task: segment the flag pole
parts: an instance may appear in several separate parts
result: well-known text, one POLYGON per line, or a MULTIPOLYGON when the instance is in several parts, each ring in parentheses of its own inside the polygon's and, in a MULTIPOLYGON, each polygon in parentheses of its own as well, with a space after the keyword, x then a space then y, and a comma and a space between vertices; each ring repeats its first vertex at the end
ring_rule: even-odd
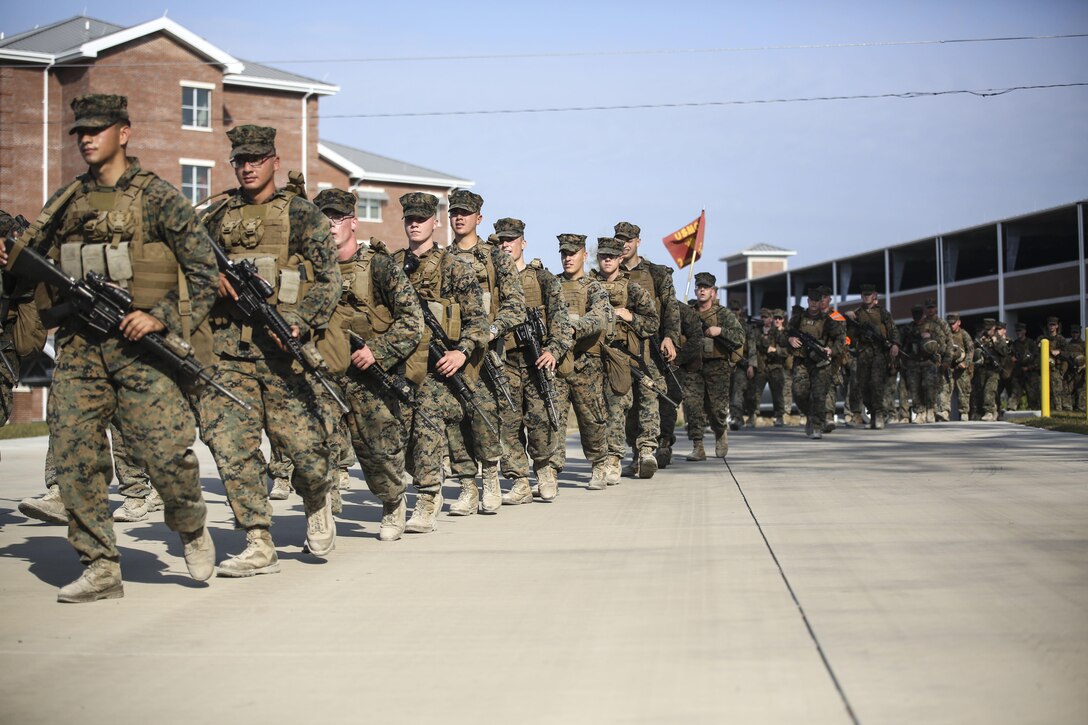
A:
POLYGON ((699 220, 699 227, 696 233, 696 239, 695 246, 691 248, 692 261, 689 267, 689 273, 685 288, 685 293, 684 300, 686 304, 688 302, 690 289, 693 277, 696 260, 695 250, 701 247, 700 243, 702 239, 705 222, 705 208, 701 212, 699 220))

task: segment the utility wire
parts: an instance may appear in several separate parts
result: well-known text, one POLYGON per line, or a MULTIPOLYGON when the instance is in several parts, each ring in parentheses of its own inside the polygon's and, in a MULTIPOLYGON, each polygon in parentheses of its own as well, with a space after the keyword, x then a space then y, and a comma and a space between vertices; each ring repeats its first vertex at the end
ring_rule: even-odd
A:
MULTIPOLYGON (((409 62, 441 62, 475 60, 499 60, 676 55, 766 52, 775 51, 896 47, 1057 40, 1087 38, 1088 33, 1068 33, 1070 34, 892 41, 872 41, 837 43, 698 48, 648 49, 490 54, 348 57, 350 58, 297 58, 256 60, 247 62, 263 64, 392 63, 409 62)), ((202 65, 221 65, 221 62, 212 60, 172 61, 137 63, 99 63, 63 64, 58 68, 107 67, 122 67, 129 68, 202 65)), ((21 63, 11 64, 0 64, 0 68, 27 67, 21 63)))

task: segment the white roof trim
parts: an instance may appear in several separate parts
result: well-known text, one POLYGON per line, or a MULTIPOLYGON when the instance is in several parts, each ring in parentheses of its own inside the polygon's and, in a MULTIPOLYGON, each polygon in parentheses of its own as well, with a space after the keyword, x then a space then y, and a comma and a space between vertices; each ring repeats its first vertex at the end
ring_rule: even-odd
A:
POLYGON ((74 57, 83 57, 96 58, 101 52, 157 32, 165 32, 202 54, 223 66, 226 73, 241 73, 244 69, 244 64, 237 59, 193 33, 167 17, 161 17, 130 27, 84 44, 57 56, 58 62, 74 57))
POLYGON ((318 147, 319 156, 348 173, 349 177, 362 179, 364 176, 364 171, 361 167, 334 151, 324 144, 319 142, 318 147))
POLYGON ((9 49, 0 49, 0 59, 7 60, 33 62, 50 63, 54 61, 54 56, 47 53, 9 49))
POLYGON ((331 95, 340 92, 340 86, 312 82, 292 81, 279 79, 263 78, 255 76, 244 76, 232 74, 228 74, 223 77, 223 85, 228 85, 250 87, 304 93, 312 93, 320 95, 331 95))

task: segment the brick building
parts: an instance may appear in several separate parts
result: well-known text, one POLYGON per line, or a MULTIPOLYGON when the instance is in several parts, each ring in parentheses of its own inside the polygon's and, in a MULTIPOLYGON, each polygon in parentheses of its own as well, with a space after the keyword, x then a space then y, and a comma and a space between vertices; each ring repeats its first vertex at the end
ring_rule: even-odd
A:
POLYGON ((359 221, 357 236, 361 238, 375 237, 388 243, 391 248, 398 249, 406 245, 402 222, 402 209, 398 199, 405 193, 421 191, 433 194, 439 198, 440 207, 438 216, 440 228, 438 235, 452 242, 452 235, 445 212, 449 192, 455 188, 471 188, 474 182, 323 139, 319 145, 320 165, 316 178, 318 188, 335 187, 352 191, 358 197, 357 214, 359 221))

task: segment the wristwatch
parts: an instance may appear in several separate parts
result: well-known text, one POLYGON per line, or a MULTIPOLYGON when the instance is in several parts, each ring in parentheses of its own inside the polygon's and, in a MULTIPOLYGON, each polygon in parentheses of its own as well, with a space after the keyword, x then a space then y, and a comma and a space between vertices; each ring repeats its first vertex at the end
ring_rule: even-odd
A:
POLYGON ((489 331, 492 336, 492 337, 497 338, 498 336, 498 329, 496 325, 495 324, 491 324, 489 328, 489 331))

